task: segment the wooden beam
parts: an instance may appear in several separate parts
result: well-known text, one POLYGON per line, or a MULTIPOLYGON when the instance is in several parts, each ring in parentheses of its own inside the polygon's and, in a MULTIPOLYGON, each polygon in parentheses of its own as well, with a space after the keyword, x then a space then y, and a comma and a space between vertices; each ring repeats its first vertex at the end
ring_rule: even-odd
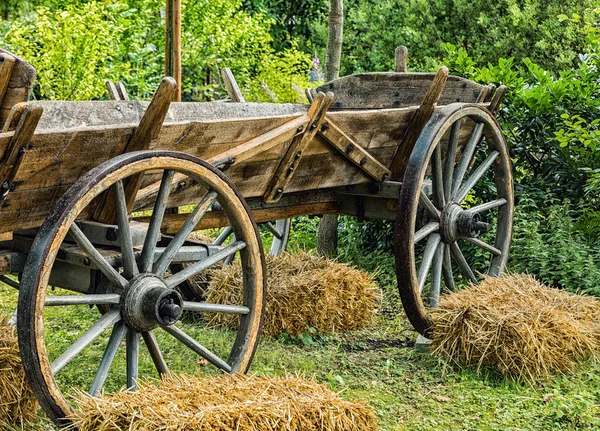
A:
POLYGON ((505 96, 507 92, 507 87, 503 85, 499 87, 498 87, 491 100, 488 109, 493 116, 495 116, 496 115, 505 96))
POLYGON ((106 80, 105 83, 108 94, 110 99, 113 100, 120 100, 120 96, 116 87, 116 86, 113 81, 109 80, 106 80))
POLYGON ((177 103, 181 101, 182 62, 181 59, 181 15, 182 11, 181 4, 181 0, 167 0, 166 3, 165 14, 166 12, 165 21, 166 28, 165 41, 165 74, 174 78, 179 85, 177 89, 176 99, 177 103))
POLYGON ((10 112, 2 129, 2 133, 15 130, 20 120, 21 116, 29 104, 26 102, 22 102, 13 106, 10 112))
MULTIPOLYGON (((252 210, 253 217, 257 223, 305 215, 335 214, 339 212, 339 202, 326 202, 324 203, 315 203, 285 207, 279 207, 259 209, 252 210)), ((211 229, 229 226, 230 222, 223 211, 208 211, 194 229, 195 230, 211 229)), ((189 214, 165 214, 161 230, 162 234, 171 235, 176 234, 181 228, 189 216, 189 214)), ((146 223, 150 222, 150 217, 136 217, 134 220, 146 223)))
MULTIPOLYGON (((151 142, 156 139, 161 129, 171 103, 175 95, 177 84, 173 78, 168 77, 163 79, 153 98, 123 152, 128 152, 144 150, 148 149, 151 142)), ((116 214, 115 203, 112 195, 112 191, 104 192, 104 197, 95 214, 95 220, 103 223, 114 224, 116 221, 116 214)), ((128 211, 132 212, 135 198, 140 186, 142 175, 136 175, 129 178, 124 185, 128 211)))
POLYGON ((0 53, 0 106, 1 106, 8 88, 9 83, 15 63, 16 59, 11 55, 4 53, 0 53))
POLYGON ((397 181, 402 181, 407 163, 416 142, 425 126, 435 111, 436 105, 441 95, 449 73, 447 67, 441 67, 434 78, 419 108, 414 115, 409 126, 393 159, 391 166, 391 179, 397 181))
POLYGON ((232 72, 230 68, 224 67, 221 71, 222 78, 231 102, 237 102, 244 103, 245 99, 242 93, 232 72))
POLYGON ((407 64, 408 48, 405 46, 398 46, 395 51, 395 72, 400 73, 407 73, 407 64))
POLYGON ((310 121, 308 128, 303 134, 295 137, 279 165, 265 193, 264 198, 265 202, 277 202, 282 196, 285 188, 292 178, 306 147, 312 140, 324 122, 326 113, 333 101, 333 93, 329 92, 326 96, 324 93, 319 93, 309 109, 308 114, 310 121))

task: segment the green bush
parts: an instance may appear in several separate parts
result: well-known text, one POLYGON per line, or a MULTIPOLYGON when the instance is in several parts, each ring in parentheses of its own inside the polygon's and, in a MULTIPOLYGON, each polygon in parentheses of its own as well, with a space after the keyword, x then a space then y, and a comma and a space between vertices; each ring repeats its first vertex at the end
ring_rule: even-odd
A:
MULTIPOLYGON (((55 99, 87 99, 105 97, 104 79, 124 80, 132 98, 150 98, 164 74, 164 20, 161 16, 162 0, 75 0, 63 1, 47 0, 32 13, 25 13, 0 27, 0 44, 29 60, 38 70, 38 85, 35 92, 37 97, 55 99)), ((307 84, 311 57, 297 49, 294 42, 283 52, 276 52, 269 32, 273 20, 260 13, 251 15, 241 9, 242 0, 184 0, 182 21, 183 73, 182 89, 184 100, 212 100, 226 96, 220 80, 219 69, 226 66, 231 68, 242 88, 246 90, 250 99, 263 100, 270 98, 260 85, 267 84, 274 99, 281 102, 294 102, 300 100, 307 84)))

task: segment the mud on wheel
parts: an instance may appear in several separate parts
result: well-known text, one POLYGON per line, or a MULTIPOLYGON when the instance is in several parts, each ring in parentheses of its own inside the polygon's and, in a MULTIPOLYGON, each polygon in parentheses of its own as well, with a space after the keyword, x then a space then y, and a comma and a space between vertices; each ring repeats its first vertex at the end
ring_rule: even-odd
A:
POLYGON ((134 391, 138 377, 165 375, 175 370, 193 372, 201 368, 232 372, 244 372, 248 369, 257 345, 264 304, 265 274, 262 246, 256 225, 244 200, 235 187, 220 171, 195 157, 180 153, 144 151, 124 154, 106 162, 81 177, 58 202, 35 238, 22 279, 19 301, 19 341, 25 369, 33 389, 45 412, 57 423, 65 424, 63 418, 73 411, 69 396, 73 387, 95 395, 102 391, 115 391, 124 386, 134 391), (190 277, 238 253, 243 273, 243 304, 215 304, 185 301, 175 288, 190 277), (161 237, 160 232, 174 172, 190 176, 207 191, 174 237, 161 237), (128 182, 146 172, 163 171, 162 180, 147 229, 139 245, 134 245, 133 224, 129 219, 126 194, 128 182), (226 246, 187 246, 185 240, 214 201, 221 205, 237 240, 226 246), (103 197, 114 200, 121 249, 99 246, 87 237, 83 225, 103 197), (96 290, 90 292, 89 279, 79 286, 76 277, 59 288, 49 288, 52 272, 63 268, 68 255, 80 256, 97 278, 96 290), (185 324, 179 321, 183 311, 199 313, 226 313, 239 315, 239 327, 229 331, 203 330, 202 323, 185 324), (188 263, 186 270, 173 274, 168 271, 170 263, 188 263), (124 339, 125 354, 117 355, 124 339))
POLYGON ((500 129, 495 119, 487 110, 474 105, 453 104, 442 108, 431 118, 415 145, 408 162, 401 187, 395 230, 396 271, 399 289, 404 309, 413 327, 422 335, 430 338, 432 322, 427 308, 437 307, 442 288, 452 291, 468 282, 477 283, 483 275, 498 276, 506 266, 511 238, 514 207, 510 158, 500 129))

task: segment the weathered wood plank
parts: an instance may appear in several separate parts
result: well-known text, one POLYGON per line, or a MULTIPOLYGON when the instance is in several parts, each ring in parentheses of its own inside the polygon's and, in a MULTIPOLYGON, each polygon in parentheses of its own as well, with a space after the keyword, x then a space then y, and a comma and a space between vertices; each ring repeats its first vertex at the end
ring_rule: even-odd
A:
POLYGON ((19 103, 27 101, 31 92, 36 75, 36 71, 29 63, 5 50, 0 49, 0 55, 5 55, 10 56, 15 59, 11 72, 10 78, 6 86, 0 107, 0 126, 2 128, 13 106, 19 103))
MULTIPOLYGON (((379 72, 346 76, 319 86, 316 91, 332 91, 335 95, 335 100, 331 109, 367 109, 396 108, 419 105, 427 92, 436 74, 428 73, 405 73, 379 72)), ((449 76, 446 86, 439 100, 439 106, 457 102, 476 102, 484 86, 463 78, 449 76)))
POLYGON ((245 99, 242 93, 232 72, 230 68, 224 67, 221 71, 222 78, 231 102, 238 103, 244 103, 245 99))
POLYGON ((4 53, 0 53, 0 105, 3 100, 7 90, 12 73, 16 60, 12 55, 4 53))
POLYGON ((395 51, 395 73, 407 73, 407 66, 408 48, 405 46, 398 46, 395 51))
POLYGON ((406 165, 416 142, 425 126, 435 112, 435 108, 440 98, 448 78, 448 69, 442 66, 438 71, 429 88, 425 96, 407 129, 406 133, 394 157, 391 167, 392 175, 391 180, 402 181, 406 165))

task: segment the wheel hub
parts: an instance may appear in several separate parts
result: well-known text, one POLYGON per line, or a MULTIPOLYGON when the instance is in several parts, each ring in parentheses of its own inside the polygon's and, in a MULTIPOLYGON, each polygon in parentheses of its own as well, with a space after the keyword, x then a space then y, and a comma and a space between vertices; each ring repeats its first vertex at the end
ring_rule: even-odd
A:
POLYGON ((124 290, 121 299, 121 310, 122 316, 127 325, 140 332, 148 331, 158 326, 168 326, 172 325, 181 317, 183 310, 183 301, 181 296, 177 291, 168 288, 160 278, 152 274, 140 274, 131 280, 124 290))
POLYGON ((490 225, 482 220, 478 213, 473 213, 463 209, 460 205, 454 202, 449 202, 444 208, 441 213, 440 228, 440 234, 444 243, 451 243, 455 242, 460 238, 475 238, 479 236, 481 232, 488 232, 490 229, 490 225))

